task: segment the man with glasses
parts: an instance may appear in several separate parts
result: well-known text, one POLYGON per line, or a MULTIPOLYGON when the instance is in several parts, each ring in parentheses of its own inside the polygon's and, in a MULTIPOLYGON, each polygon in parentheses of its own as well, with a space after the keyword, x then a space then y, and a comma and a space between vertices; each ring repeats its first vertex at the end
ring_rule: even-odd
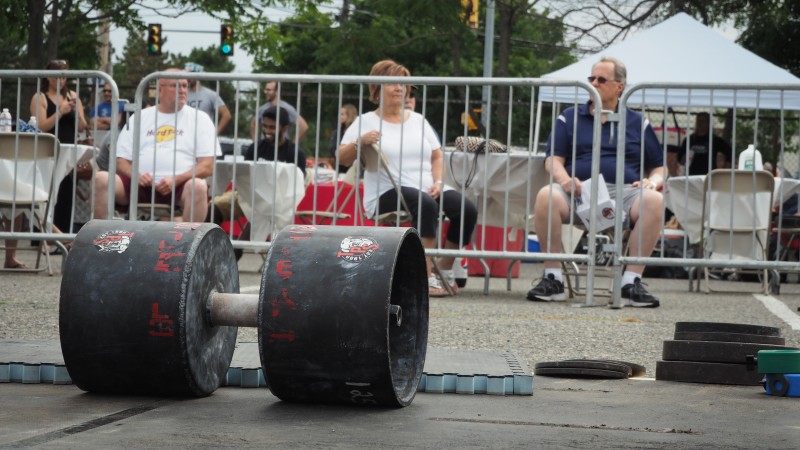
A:
MULTIPOLYGON (((662 225, 663 198, 659 190, 663 184, 666 174, 661 146, 650 124, 639 113, 626 108, 626 131, 620 132, 617 124, 609 119, 609 115, 618 112, 617 108, 626 83, 626 69, 623 63, 615 58, 603 57, 593 67, 589 81, 598 92, 602 102, 602 118, 600 152, 600 173, 604 176, 612 202, 616 195, 617 140, 621 134, 625 139, 624 184, 624 227, 633 226, 629 241, 629 255, 649 257, 656 245, 662 225)), ((557 118, 552 136, 547 139, 545 167, 552 176, 553 183, 538 192, 534 208, 534 225, 543 253, 561 253, 561 224, 568 223, 576 205, 570 202, 571 195, 579 199, 581 192, 581 182, 591 178, 594 113, 594 106, 591 101, 577 107, 577 115, 574 107, 568 108, 557 118)), ((659 307, 659 300, 647 291, 641 281, 644 265, 627 265, 622 280, 622 306, 645 307, 659 307)), ((543 279, 526 296, 533 301, 564 301, 565 297, 560 261, 546 261, 543 279)), ((580 223, 580 219, 574 215, 575 222, 580 223)))
MULTIPOLYGON (((110 86, 105 83, 102 87, 102 92, 104 101, 98 104, 91 110, 90 115, 89 128, 93 130, 109 130, 111 126, 112 116, 112 91, 110 86)), ((124 104, 120 101, 118 104, 118 123, 122 123, 123 118, 124 104)))
MULTIPOLYGON (((205 220, 208 210, 208 186, 205 179, 213 175, 214 158, 222 154, 211 118, 187 105, 188 83, 186 79, 159 79, 157 89, 157 105, 141 110, 141 126, 138 149, 133 148, 134 128, 133 124, 122 129, 117 142, 117 173, 113 190, 116 205, 128 206, 132 188, 138 188, 138 202, 172 204, 173 194, 176 205, 183 208, 183 221, 198 222, 205 220), (138 152, 138 179, 132 184, 132 162, 134 150, 138 152)), ((95 180, 94 216, 99 219, 106 218, 109 186, 109 172, 97 172, 95 180)), ((167 72, 182 72, 178 69, 168 69, 167 72)))
POLYGON ((298 114, 297 110, 285 101, 280 100, 278 91, 279 86, 277 81, 267 81, 264 85, 264 102, 259 108, 256 116, 251 121, 250 133, 256 143, 265 138, 259 131, 257 136, 256 122, 257 118, 261 118, 268 107, 273 106, 279 106, 289 114, 289 127, 285 133, 287 138, 291 140, 290 135, 297 128, 297 135, 293 142, 299 147, 304 135, 308 129, 308 125, 306 121, 302 116, 298 114))

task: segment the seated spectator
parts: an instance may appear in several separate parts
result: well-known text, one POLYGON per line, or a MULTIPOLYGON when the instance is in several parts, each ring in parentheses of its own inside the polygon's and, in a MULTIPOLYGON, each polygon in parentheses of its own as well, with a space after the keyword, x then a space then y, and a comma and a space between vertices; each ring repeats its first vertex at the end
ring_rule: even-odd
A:
MULTIPOLYGON (((171 203, 173 191, 176 205, 183 208, 182 220, 196 222, 205 220, 208 210, 208 186, 205 180, 213 174, 214 158, 222 153, 210 118, 187 105, 188 82, 184 79, 160 79, 158 83, 157 102, 156 106, 144 108, 141 113, 141 129, 138 149, 133 149, 133 126, 125 127, 120 133, 117 144, 117 173, 113 186, 115 204, 122 206, 128 205, 130 197, 133 155, 135 150, 139 158, 139 173, 136 181, 139 202, 150 202, 155 190, 155 203, 171 203)), ((99 219, 106 218, 109 186, 109 172, 96 173, 95 186, 94 216, 99 219)), ((168 69, 167 72, 180 72, 180 69, 168 69)))
POLYGON ((719 168, 732 168, 731 153, 731 147, 726 141, 712 132, 710 114, 702 112, 695 115, 695 126, 693 132, 688 138, 688 146, 686 137, 681 143, 677 154, 674 154, 682 165, 686 165, 687 149, 691 150, 692 154, 687 173, 689 175, 705 175, 711 170, 719 168))
MULTIPOLYGON (((421 114, 405 109, 406 99, 410 90, 408 85, 394 84, 369 84, 370 101, 376 105, 376 109, 358 116, 345 133, 338 151, 341 163, 349 166, 356 162, 360 151, 367 151, 365 147, 379 144, 387 162, 386 167, 367 167, 364 173, 364 208, 370 217, 397 210, 400 195, 404 198, 415 225, 418 224, 420 236, 425 249, 436 249, 439 207, 450 221, 444 248, 450 250, 459 249, 469 242, 477 221, 477 210, 474 204, 455 190, 443 184, 444 165, 441 145, 428 121, 421 114), (399 184, 399 192, 394 188, 393 181, 399 184)), ((409 69, 391 60, 384 60, 374 64, 369 76, 410 76, 409 69)), ((454 257, 442 257, 436 260, 444 279, 454 293, 458 290, 453 269, 454 257)), ((448 295, 448 291, 432 273, 432 261, 427 258, 428 296, 441 297, 448 295)))
MULTIPOLYGON (((89 129, 105 130, 109 130, 111 126, 112 116, 112 92, 111 87, 107 84, 102 85, 102 92, 104 101, 95 106, 90 113, 89 129)), ((118 123, 122 123, 123 117, 124 103, 118 101, 118 123)))
POLYGON ((244 159, 252 161, 277 161, 296 164, 305 176, 306 170, 306 154, 287 138, 287 132, 290 125, 290 117, 288 113, 283 107, 270 106, 264 110, 261 119, 261 127, 264 139, 258 142, 257 151, 254 143, 245 150, 244 159), (275 141, 276 136, 280 136, 276 147, 275 141))
POLYGON ((265 100, 263 104, 259 107, 257 115, 251 120, 250 131, 252 138, 256 142, 261 140, 265 137, 259 133, 256 124, 256 118, 262 117, 265 110, 270 106, 280 106, 288 113, 290 126, 286 132, 286 137, 300 147, 303 137, 309 128, 305 119, 299 114, 295 108, 288 103, 280 99, 278 93, 278 85, 277 81, 267 81, 264 85, 263 91, 265 100), (293 140, 289 135, 295 131, 295 125, 298 133, 293 140))

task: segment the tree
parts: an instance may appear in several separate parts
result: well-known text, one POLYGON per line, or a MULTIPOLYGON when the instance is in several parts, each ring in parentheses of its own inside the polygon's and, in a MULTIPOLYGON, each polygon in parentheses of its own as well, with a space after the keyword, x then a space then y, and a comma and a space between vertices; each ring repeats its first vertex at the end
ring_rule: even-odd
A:
MULTIPOLYGON (((407 66, 415 75, 434 76, 481 76, 483 71, 483 38, 465 25, 461 19, 462 6, 460 0, 436 1, 354 0, 343 3, 343 10, 337 14, 321 12, 318 7, 323 1, 296 1, 297 15, 279 24, 273 23, 263 16, 242 18, 237 27, 241 46, 254 54, 256 71, 270 73, 351 74, 366 75, 377 60, 391 58, 407 66)), ((512 17, 513 29, 506 34, 501 73, 519 77, 533 77, 567 64, 572 61, 566 46, 548 44, 553 41, 560 45, 563 32, 554 21, 539 14, 528 15, 520 13, 512 17)), ((464 131, 458 123, 468 97, 471 107, 480 107, 480 88, 450 89, 448 93, 449 105, 444 105, 444 87, 429 86, 425 92, 428 98, 426 114, 436 127, 444 121, 451 127, 445 135, 450 139, 464 131)), ((323 86, 323 95, 331 100, 322 105, 322 115, 334 126, 338 108, 338 86, 323 86)), ((358 105, 358 86, 348 85, 344 87, 345 100, 368 109, 372 104, 358 105)), ((511 134, 515 139, 523 139, 527 132, 527 119, 513 121, 520 128, 511 134)), ((282 99, 293 102, 296 87, 284 82, 282 99)), ((316 96, 309 95, 309 100, 302 103, 305 110, 316 107, 316 96)), ((491 134, 505 135, 505 116, 491 134)), ((513 99, 521 106, 530 101, 530 92, 513 99)), ((520 115, 528 115, 528 108, 515 108, 520 115)), ((507 97, 494 99, 496 103, 508 102, 507 97)))

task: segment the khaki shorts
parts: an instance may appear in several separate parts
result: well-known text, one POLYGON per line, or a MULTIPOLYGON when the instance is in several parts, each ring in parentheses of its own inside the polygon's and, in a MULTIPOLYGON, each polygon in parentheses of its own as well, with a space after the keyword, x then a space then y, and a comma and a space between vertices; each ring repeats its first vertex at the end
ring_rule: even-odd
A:
MULTIPOLYGON (((640 194, 640 189, 627 184, 623 186, 623 209, 625 213, 623 221, 623 228, 632 228, 632 224, 630 224, 630 210, 632 207, 634 202, 640 194)), ((561 194, 568 204, 570 200, 570 195, 566 193, 560 184, 556 183, 552 183, 550 186, 553 191, 553 195, 561 194)), ((612 201, 615 202, 616 196, 616 185, 613 183, 606 183, 609 195, 612 201)), ((581 220, 575 212, 576 208, 574 198, 571 207, 571 211, 573 211, 574 223, 578 224, 582 224, 581 220)))

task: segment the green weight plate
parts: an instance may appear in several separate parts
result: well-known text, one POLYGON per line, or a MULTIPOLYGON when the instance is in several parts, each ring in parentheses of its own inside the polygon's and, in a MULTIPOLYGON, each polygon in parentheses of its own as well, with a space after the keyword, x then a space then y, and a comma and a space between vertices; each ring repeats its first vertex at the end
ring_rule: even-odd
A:
POLYGON ((800 350, 762 350, 758 352, 758 372, 765 374, 796 374, 800 373, 800 350))

